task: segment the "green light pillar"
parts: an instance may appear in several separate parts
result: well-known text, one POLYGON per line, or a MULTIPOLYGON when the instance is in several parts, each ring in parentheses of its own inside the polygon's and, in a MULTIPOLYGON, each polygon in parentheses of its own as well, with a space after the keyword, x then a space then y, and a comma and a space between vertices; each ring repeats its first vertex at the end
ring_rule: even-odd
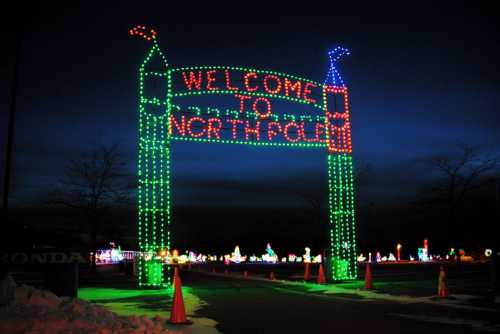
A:
POLYGON ((329 203, 330 239, 331 243, 330 250, 331 279, 335 281, 353 279, 357 279, 356 233, 355 228, 356 224, 355 219, 354 201, 353 178, 352 155, 345 153, 328 154, 329 203))
POLYGON ((160 255, 161 251, 170 249, 170 239, 169 230, 171 209, 170 186, 170 141, 168 137, 168 123, 171 97, 170 88, 170 82, 167 62, 154 38, 153 44, 139 70, 139 136, 138 159, 138 184, 137 203, 138 225, 138 239, 140 255, 138 259, 138 280, 139 286, 159 287, 169 284, 168 270, 160 255))

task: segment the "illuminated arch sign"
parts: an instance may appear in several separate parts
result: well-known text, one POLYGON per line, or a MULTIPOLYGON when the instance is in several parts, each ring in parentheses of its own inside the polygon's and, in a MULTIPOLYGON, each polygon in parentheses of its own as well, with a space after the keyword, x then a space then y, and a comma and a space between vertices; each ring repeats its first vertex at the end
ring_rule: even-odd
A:
POLYGON ((357 277, 351 136, 348 91, 336 66, 337 62, 348 50, 338 47, 329 52, 330 67, 324 83, 284 73, 248 68, 225 66, 203 66, 170 68, 157 43, 155 30, 141 26, 130 29, 130 34, 142 37, 152 44, 139 70, 139 143, 138 166, 138 232, 139 250, 145 255, 139 259, 139 284, 147 286, 161 285, 166 283, 161 260, 154 260, 162 251, 170 248, 171 199, 170 190, 170 146, 173 141, 185 141, 311 148, 324 149, 327 157, 329 200, 330 248, 327 263, 330 267, 332 280, 353 279, 357 277), (186 100, 198 99, 203 103, 197 105, 182 103, 186 100), (223 108, 219 106, 222 96, 227 107, 223 108))

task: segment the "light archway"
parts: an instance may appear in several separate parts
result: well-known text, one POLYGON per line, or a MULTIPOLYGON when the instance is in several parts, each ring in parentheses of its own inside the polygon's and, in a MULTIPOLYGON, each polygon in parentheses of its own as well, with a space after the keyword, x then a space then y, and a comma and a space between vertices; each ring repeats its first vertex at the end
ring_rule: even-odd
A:
POLYGON ((338 47, 329 52, 330 66, 326 80, 322 83, 289 74, 266 70, 228 66, 203 66, 170 68, 158 44, 156 31, 142 26, 137 26, 130 30, 130 34, 142 37, 152 44, 139 69, 139 129, 137 210, 138 214, 138 239, 140 255, 138 266, 138 280, 140 286, 156 286, 168 284, 168 275, 164 275, 164 263, 156 258, 161 252, 170 248, 170 232, 172 201, 170 189, 171 174, 170 169, 171 143, 175 141, 190 141, 204 143, 242 144, 260 146, 292 147, 324 149, 327 157, 330 246, 326 263, 331 280, 355 279, 357 275, 356 254, 356 231, 353 182, 351 131, 348 90, 341 77, 336 65, 341 56, 349 54, 348 50, 338 47), (229 108, 192 106, 182 107, 175 102, 183 97, 208 96, 210 95, 226 95, 234 98, 234 105, 229 108), (321 115, 304 114, 296 115, 276 112, 273 108, 273 101, 284 101, 319 111, 321 115))

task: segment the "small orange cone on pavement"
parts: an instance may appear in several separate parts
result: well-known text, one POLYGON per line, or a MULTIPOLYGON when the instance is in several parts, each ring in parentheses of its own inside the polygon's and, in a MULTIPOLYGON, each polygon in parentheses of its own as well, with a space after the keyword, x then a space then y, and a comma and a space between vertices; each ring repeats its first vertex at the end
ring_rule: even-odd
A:
POLYGON ((373 289, 372 278, 371 267, 370 262, 367 262, 366 264, 365 277, 365 289, 373 289))
POLYGON ((245 277, 248 277, 248 272, 246 269, 243 273, 244 278, 245 277))
POLYGON ((271 272, 269 276, 270 281, 271 280, 275 280, 275 277, 274 272, 271 272))
POLYGON ((224 275, 229 275, 227 268, 226 270, 225 268, 224 275))
POLYGON ((215 268, 212 268, 212 273, 216 273, 216 272, 215 268))
POLYGON ((305 263, 304 279, 305 281, 306 279, 306 281, 310 279, 310 272, 309 263, 305 263))
POLYGON ((191 322, 186 319, 185 308, 182 293, 182 289, 180 277, 178 271, 178 267, 175 267, 174 276, 174 295, 172 305, 170 318, 169 323, 174 324, 191 324, 191 322))
POLYGON ((322 263, 320 263, 319 268, 317 280, 318 285, 319 284, 325 284, 326 282, 325 274, 324 273, 324 269, 322 263))
POLYGON ((446 276, 443 265, 441 265, 440 270, 439 278, 438 283, 438 297, 441 298, 445 298, 449 297, 449 293, 446 284, 446 276))

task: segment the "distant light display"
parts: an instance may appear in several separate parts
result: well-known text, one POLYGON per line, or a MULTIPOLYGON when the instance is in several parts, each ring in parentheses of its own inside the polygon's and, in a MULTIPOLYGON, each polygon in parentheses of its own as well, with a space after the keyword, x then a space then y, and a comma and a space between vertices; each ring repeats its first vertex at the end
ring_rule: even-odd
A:
POLYGON ((357 275, 356 239, 350 115, 348 89, 341 77, 337 64, 341 57, 350 54, 346 48, 338 47, 328 53, 330 66, 324 84, 301 77, 273 71, 231 66, 201 66, 170 68, 158 44, 156 31, 139 25, 129 31, 130 35, 144 38, 151 46, 139 69, 139 136, 138 159, 138 237, 140 256, 138 262, 138 280, 140 286, 158 286, 170 283, 163 267, 161 252, 170 250, 170 232, 172 201, 170 188, 171 174, 171 144, 175 141, 180 141, 286 147, 316 148, 323 149, 327 153, 330 253, 325 263, 330 267, 331 280, 355 279, 357 275), (186 97, 217 96, 225 95, 234 101, 228 108, 200 105, 182 105, 176 101, 186 97), (304 113, 284 113, 275 105, 285 102, 311 111, 304 113))

